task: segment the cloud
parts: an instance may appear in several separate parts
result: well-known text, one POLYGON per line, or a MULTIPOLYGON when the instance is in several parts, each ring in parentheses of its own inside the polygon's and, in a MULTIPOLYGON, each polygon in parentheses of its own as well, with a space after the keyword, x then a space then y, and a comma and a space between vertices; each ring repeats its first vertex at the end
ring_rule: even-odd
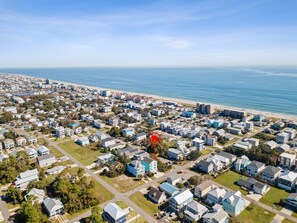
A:
POLYGON ((158 36, 153 38, 154 40, 159 42, 171 48, 176 49, 187 49, 191 47, 192 45, 192 44, 188 39, 180 38, 171 37, 165 36, 158 36))

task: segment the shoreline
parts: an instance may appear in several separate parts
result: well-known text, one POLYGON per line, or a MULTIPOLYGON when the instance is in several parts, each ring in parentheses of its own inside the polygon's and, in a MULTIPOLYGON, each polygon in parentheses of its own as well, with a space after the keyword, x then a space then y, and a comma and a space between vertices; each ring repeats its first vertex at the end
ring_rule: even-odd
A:
MULTIPOLYGON (((277 113, 265 111, 261 111, 254 109, 241 108, 233 106, 223 105, 205 102, 200 102, 191 100, 175 98, 151 94, 148 94, 133 92, 122 90, 107 88, 100 87, 96 86, 92 86, 74 83, 56 80, 52 80, 52 81, 63 84, 67 85, 71 85, 79 87, 85 87, 96 90, 100 91, 101 90, 109 90, 115 93, 124 93, 132 95, 138 95, 147 97, 151 97, 157 100, 170 101, 171 101, 184 104, 188 104, 196 107, 196 103, 201 103, 213 105, 216 110, 221 110, 226 109, 233 110, 242 111, 253 114, 257 114, 262 115, 268 117, 280 119, 286 119, 294 121, 297 121, 297 116, 286 114, 277 113)), ((11 75, 28 78, 40 80, 46 80, 46 78, 35 77, 33 76, 22 74, 9 74, 11 75)))

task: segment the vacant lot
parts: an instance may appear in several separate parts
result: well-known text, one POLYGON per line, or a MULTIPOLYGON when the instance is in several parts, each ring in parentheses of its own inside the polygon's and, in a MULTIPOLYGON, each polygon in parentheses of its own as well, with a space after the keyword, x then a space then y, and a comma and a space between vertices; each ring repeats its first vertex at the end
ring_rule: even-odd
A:
POLYGON ((149 200, 140 192, 135 192, 137 193, 132 194, 129 198, 138 206, 146 212, 152 216, 155 217, 159 211, 158 209, 158 205, 156 204, 155 204, 149 200))
POLYGON ((279 189, 274 187, 271 187, 269 191, 260 199, 260 202, 272 207, 274 207, 276 209, 281 210, 282 208, 282 207, 279 203, 281 199, 285 199, 290 194, 284 190, 279 189))
POLYGON ((239 186, 235 183, 241 178, 247 179, 246 178, 246 177, 237 173, 233 171, 229 171, 215 178, 214 181, 231 189, 236 191, 238 190, 243 194, 245 195, 249 192, 245 190, 244 190, 239 186))
POLYGON ((59 143, 58 145, 64 150, 70 154, 76 159, 80 162, 85 165, 89 165, 96 161, 98 156, 102 155, 98 148, 96 146, 92 145, 85 146, 83 147, 79 145, 72 141, 68 141, 68 142, 59 143))
POLYGON ((263 223, 270 223, 272 220, 275 214, 264 209, 258 206, 252 205, 251 203, 245 210, 241 212, 241 214, 236 217, 236 220, 238 220, 238 222, 247 223, 252 223, 256 222, 263 223))
POLYGON ((99 176, 101 177, 107 182, 114 187, 119 191, 124 193, 125 192, 129 191, 145 183, 144 182, 144 181, 136 179, 137 178, 127 176, 123 174, 115 178, 111 178, 104 176, 99 176))

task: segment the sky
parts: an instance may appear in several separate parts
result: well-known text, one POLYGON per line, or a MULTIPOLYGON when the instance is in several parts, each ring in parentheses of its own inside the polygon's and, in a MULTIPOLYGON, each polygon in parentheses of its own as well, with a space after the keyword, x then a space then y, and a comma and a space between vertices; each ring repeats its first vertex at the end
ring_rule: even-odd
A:
POLYGON ((217 66, 297 66, 297 0, 157 0, 34 0, 0 0, 0 68, 51 67, 186 67, 217 66))

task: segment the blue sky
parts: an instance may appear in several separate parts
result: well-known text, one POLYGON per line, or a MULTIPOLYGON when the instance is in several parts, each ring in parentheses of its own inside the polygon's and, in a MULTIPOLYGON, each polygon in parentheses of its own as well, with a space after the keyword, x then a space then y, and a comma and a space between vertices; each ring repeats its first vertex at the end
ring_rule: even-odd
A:
POLYGON ((96 0, 0 0, 0 67, 66 67, 87 66, 110 67, 140 67, 145 66, 154 67, 236 66, 297 66, 297 0, 291 0, 188 0, 181 1, 175 0, 96 0))

